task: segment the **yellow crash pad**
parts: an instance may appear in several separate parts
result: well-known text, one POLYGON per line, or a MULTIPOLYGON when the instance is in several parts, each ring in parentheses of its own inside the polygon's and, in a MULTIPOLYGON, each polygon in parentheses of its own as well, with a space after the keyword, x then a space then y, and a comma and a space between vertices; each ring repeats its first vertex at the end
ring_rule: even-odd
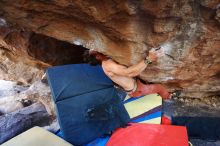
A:
MULTIPOLYGON (((143 115, 145 115, 142 117, 146 117, 151 115, 155 113, 161 112, 162 104, 162 98, 157 94, 149 94, 151 95, 146 95, 142 97, 138 98, 130 98, 128 95, 125 99, 125 103, 124 105, 131 119, 139 116, 140 118, 142 114, 143 115)), ((161 123, 161 115, 154 115, 154 117, 149 119, 140 121, 139 123, 159 124, 161 123)))
POLYGON ((44 129, 36 126, 17 136, 2 144, 1 146, 73 146, 59 137, 44 129))

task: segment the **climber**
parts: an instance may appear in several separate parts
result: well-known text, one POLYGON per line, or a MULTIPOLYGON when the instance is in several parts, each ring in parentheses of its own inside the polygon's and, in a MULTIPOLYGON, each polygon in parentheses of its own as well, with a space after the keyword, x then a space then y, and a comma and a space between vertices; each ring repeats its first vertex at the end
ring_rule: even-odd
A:
POLYGON ((86 51, 84 55, 84 61, 89 63, 92 65, 96 65, 100 63, 101 63, 103 69, 106 75, 116 84, 122 88, 132 97, 137 97, 142 96, 148 94, 158 93, 163 99, 167 99, 171 96, 170 95, 166 89, 165 87, 164 87, 160 84, 146 84, 142 83, 138 78, 136 81, 135 77, 139 75, 142 71, 144 71, 147 66, 153 62, 156 62, 157 58, 156 52, 154 51, 150 51, 148 57, 138 63, 138 64, 128 67, 119 64, 110 58, 98 52, 94 51, 86 51))

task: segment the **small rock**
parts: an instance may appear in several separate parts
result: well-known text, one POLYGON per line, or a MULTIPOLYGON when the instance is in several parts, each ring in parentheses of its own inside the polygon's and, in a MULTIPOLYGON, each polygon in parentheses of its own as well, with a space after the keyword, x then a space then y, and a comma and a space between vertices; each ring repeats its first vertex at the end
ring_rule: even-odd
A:
POLYGON ((182 98, 178 99, 182 102, 184 102, 184 99, 182 98))
POLYGON ((5 102, 4 104, 0 104, 0 112, 4 114, 7 114, 23 108, 24 107, 22 103, 18 101, 11 101, 9 102, 5 102))
POLYGON ((217 106, 214 102, 212 105, 213 107, 217 107, 217 106))
POLYGON ((190 101, 187 99, 185 99, 185 102, 188 103, 190 101))

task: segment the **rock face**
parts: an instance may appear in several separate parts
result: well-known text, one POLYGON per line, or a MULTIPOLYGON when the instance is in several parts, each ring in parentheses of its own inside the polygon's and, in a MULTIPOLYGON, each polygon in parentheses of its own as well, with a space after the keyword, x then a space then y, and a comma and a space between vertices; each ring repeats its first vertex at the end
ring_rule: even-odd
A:
POLYGON ((37 65, 38 64, 34 64, 33 61, 29 60, 26 58, 25 57, 16 55, 14 56, 12 52, 7 50, 1 49, 0 47, 0 79, 5 80, 10 80, 18 82, 16 83, 18 84, 29 85, 37 80, 39 80, 43 74, 45 72, 41 69, 36 67, 37 65))
POLYGON ((132 0, 123 0, 119 1, 107 0, 103 1, 91 0, 73 0, 34 1, 24 0, 0 0, 0 45, 12 53, 30 60, 28 62, 34 62, 34 66, 46 67, 50 65, 54 65, 71 63, 74 59, 79 60, 82 53, 85 48, 97 50, 111 57, 121 64, 128 65, 135 64, 146 56, 149 50, 156 49, 160 54, 157 64, 148 67, 139 77, 149 82, 162 83, 171 91, 176 90, 183 90, 183 96, 196 97, 201 97, 220 93, 220 27, 219 0, 198 0, 154 0, 144 0, 140 1, 132 0))

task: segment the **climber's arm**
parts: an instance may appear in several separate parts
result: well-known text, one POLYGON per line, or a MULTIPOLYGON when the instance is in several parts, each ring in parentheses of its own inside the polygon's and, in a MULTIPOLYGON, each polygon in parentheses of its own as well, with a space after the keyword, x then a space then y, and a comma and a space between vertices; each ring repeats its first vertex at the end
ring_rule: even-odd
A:
MULTIPOLYGON (((110 74, 112 74, 120 76, 134 77, 140 74, 147 66, 147 65, 144 60, 140 61, 138 64, 130 66, 131 67, 128 67, 118 64, 114 61, 110 59, 102 62, 102 66, 105 71, 106 72, 110 74)), ((148 58, 153 61, 156 61, 156 55, 152 53, 149 53, 149 57, 148 58)))
POLYGON ((118 64, 111 60, 107 60, 102 62, 102 66, 105 71, 106 72, 110 74, 118 75, 119 76, 134 77, 140 74, 147 66, 144 62, 145 61, 142 61, 135 65, 128 67, 121 65, 118 64))
POLYGON ((114 60, 108 59, 110 60, 106 60, 102 61, 102 67, 105 73, 106 73, 110 76, 117 75, 121 76, 123 73, 124 75, 123 70, 124 70, 128 67, 121 65, 120 65, 113 61, 114 60))

